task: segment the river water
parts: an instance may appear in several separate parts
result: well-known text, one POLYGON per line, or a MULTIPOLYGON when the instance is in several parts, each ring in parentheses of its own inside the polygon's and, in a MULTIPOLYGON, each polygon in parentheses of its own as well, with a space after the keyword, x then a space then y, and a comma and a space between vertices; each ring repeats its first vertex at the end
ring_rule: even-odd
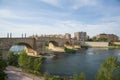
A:
POLYGON ((46 72, 52 75, 68 76, 72 76, 74 74, 81 74, 79 73, 84 72, 86 76, 87 80, 94 80, 94 78, 97 72, 100 67, 101 62, 105 61, 108 58, 106 57, 113 56, 117 56, 119 61, 120 61, 120 51, 119 49, 115 49, 99 48, 90 48, 86 50, 79 50, 76 54, 62 53, 58 53, 57 56, 56 56, 53 58, 48 58, 44 59, 44 61, 42 69, 43 72, 46 72))

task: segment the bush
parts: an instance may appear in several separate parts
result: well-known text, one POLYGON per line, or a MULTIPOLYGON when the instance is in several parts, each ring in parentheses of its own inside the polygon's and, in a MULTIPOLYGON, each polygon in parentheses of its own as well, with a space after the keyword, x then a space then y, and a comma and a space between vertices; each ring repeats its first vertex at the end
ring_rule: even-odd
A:
POLYGON ((22 68, 26 71, 29 72, 33 72, 35 74, 40 74, 40 72, 42 64, 42 58, 39 58, 28 56, 26 52, 24 51, 23 50, 20 54, 19 58, 18 59, 19 64, 21 68, 22 68))
POLYGON ((9 65, 18 66, 18 59, 19 55, 17 53, 15 54, 14 52, 10 51, 8 54, 8 59, 7 60, 9 65))
POLYGON ((6 61, 1 58, 0 59, 0 80, 6 80, 7 76, 4 71, 7 66, 7 65, 6 61))
POLYGON ((84 73, 80 73, 80 75, 76 74, 73 75, 73 80, 86 80, 85 74, 84 73))
POLYGON ((120 62, 118 62, 116 57, 109 57, 106 61, 101 64, 101 68, 99 70, 96 77, 96 80, 120 80, 120 62))
POLYGON ((66 53, 76 53, 76 50, 72 49, 64 48, 66 49, 64 49, 66 53))
POLYGON ((81 46, 82 49, 88 49, 88 46, 81 46))

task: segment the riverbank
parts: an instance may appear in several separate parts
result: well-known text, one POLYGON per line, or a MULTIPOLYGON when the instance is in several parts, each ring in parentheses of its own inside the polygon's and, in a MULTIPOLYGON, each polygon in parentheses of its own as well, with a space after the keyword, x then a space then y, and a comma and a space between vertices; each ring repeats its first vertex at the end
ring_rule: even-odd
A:
POLYGON ((44 78, 40 76, 38 76, 28 73, 23 72, 22 69, 14 67, 15 66, 8 66, 5 71, 5 72, 7 75, 8 79, 6 80, 44 80, 44 78))

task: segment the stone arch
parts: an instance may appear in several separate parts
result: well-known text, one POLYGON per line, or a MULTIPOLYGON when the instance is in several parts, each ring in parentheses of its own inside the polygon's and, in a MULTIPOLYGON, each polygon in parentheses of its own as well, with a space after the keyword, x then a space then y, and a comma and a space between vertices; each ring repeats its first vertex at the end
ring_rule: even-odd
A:
POLYGON ((32 49, 34 48, 29 44, 25 42, 21 42, 13 44, 16 45, 24 45, 29 48, 33 48, 32 49))
POLYGON ((66 40, 65 45, 71 45, 71 44, 68 40, 67 42, 66 40))
POLYGON ((14 44, 11 46, 17 45, 21 45, 25 46, 25 50, 27 54, 28 55, 32 56, 36 56, 37 54, 36 50, 34 50, 32 46, 29 44, 25 42, 19 42, 14 44))
POLYGON ((71 43, 68 41, 66 41, 64 45, 64 47, 69 49, 73 49, 72 43, 71 43))
POLYGON ((59 46, 58 42, 54 41, 49 41, 49 43, 53 44, 55 46, 59 46))

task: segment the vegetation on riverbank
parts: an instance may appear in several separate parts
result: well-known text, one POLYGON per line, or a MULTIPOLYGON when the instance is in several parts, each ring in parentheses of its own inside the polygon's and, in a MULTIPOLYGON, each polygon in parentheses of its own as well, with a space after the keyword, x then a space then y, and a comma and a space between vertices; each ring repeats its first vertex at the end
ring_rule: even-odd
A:
POLYGON ((13 66, 20 67, 24 70, 23 71, 32 73, 36 74, 40 74, 41 70, 40 72, 42 64, 42 58, 35 57, 29 56, 27 55, 25 51, 23 51, 19 54, 13 52, 9 52, 8 59, 8 64, 13 66))
POLYGON ((64 51, 65 49, 65 53, 76 53, 76 50, 72 49, 65 48, 64 51))
POLYGON ((96 80, 120 80, 120 61, 117 60, 117 57, 109 57, 106 61, 102 63, 100 69, 99 68, 98 72, 96 76, 96 80))
POLYGON ((46 73, 44 75, 44 80, 86 80, 86 77, 84 73, 80 73, 79 75, 77 74, 75 74, 71 77, 63 77, 52 75, 50 75, 46 73))
POLYGON ((88 46, 81 46, 81 49, 88 49, 88 46))
POLYGON ((114 44, 114 42, 109 42, 109 48, 118 49, 120 49, 120 44, 114 44))
POLYGON ((2 56, 2 52, 0 50, 0 80, 6 80, 7 78, 7 73, 6 75, 4 71, 7 66, 7 62, 4 60, 3 60, 2 56))

